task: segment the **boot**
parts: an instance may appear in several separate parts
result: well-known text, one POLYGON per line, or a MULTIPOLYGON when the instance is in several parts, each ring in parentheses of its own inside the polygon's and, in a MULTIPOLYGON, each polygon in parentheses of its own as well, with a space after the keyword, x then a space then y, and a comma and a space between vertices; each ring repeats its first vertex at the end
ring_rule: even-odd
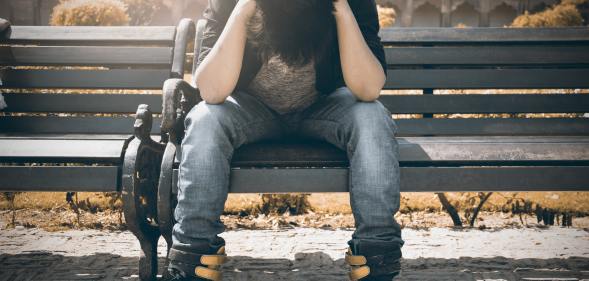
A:
POLYGON ((347 244, 350 246, 346 254, 345 260, 352 268, 349 274, 350 280, 354 281, 358 280, 365 281, 390 281, 400 273, 400 265, 401 253, 399 245, 383 242, 364 242, 351 241, 347 244))
POLYGON ((222 274, 219 267, 226 262, 227 258, 224 245, 218 245, 220 246, 212 247, 206 246, 196 250, 192 249, 189 251, 172 248, 170 249, 169 258, 170 261, 168 271, 171 277, 170 281, 218 281, 222 280, 222 274))

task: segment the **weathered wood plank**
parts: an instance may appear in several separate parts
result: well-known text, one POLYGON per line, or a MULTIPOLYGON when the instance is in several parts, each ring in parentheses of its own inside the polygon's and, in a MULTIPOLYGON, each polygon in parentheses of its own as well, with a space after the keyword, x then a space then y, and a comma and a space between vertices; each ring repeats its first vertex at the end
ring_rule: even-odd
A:
POLYGON ((589 118, 481 118, 467 118, 437 119, 426 118, 428 119, 400 119, 396 121, 400 129, 399 136, 424 136, 481 135, 528 136, 532 135, 539 136, 568 135, 589 135, 589 118))
POLYGON ((0 76, 0 81, 5 88, 67 88, 110 89, 160 89, 166 79, 171 78, 171 74, 169 69, 138 69, 128 70, 124 69, 104 70, 35 70, 9 69, 4 71, 3 76, 0 76))
MULTIPOLYGON (((580 113, 589 112, 589 95, 583 94, 493 94, 481 95, 477 94, 465 95, 382 95, 379 99, 393 114, 428 113, 580 113)), ((27 93, 21 94, 5 93, 4 98, 10 106, 3 110, 7 112, 54 112, 77 113, 134 113, 139 104, 148 104, 153 113, 161 113, 161 102, 162 96, 158 94, 143 95, 121 94, 47 94, 27 93)))
MULTIPOLYGON (((5 133, 0 133, 0 139, 6 139, 10 140, 15 139, 45 140, 127 140, 130 136, 127 134, 50 134, 18 133, 17 134, 5 133)), ((157 141, 159 136, 151 136, 157 141)))
POLYGON ((118 164, 122 162, 121 158, 126 140, 85 140, 63 139, 0 139, 0 162, 7 162, 34 163, 46 162, 53 163, 107 163, 118 164))
MULTIPOLYGON (((489 137, 485 138, 477 137, 405 137, 398 139, 400 155, 399 160, 403 166, 428 165, 512 165, 519 163, 529 165, 533 162, 536 166, 559 162, 563 163, 582 162, 589 163, 589 137, 489 137)), ((318 141, 288 141, 263 142, 247 145, 237 150, 233 157, 232 166, 237 167, 348 167, 348 160, 345 152, 327 143, 318 141)))
POLYGON ((9 38, 0 38, 0 42, 13 44, 20 43, 55 43, 68 44, 83 43, 86 45, 132 44, 162 44, 172 46, 175 37, 176 27, 172 26, 99 26, 12 26, 9 38))
MULTIPOLYGON (((432 119, 401 119, 395 120, 399 127, 398 136, 459 136, 480 135, 491 136, 495 135, 504 136, 542 136, 575 135, 584 136, 589 135, 589 118, 535 118, 531 119, 521 118, 470 118, 432 119)), ((133 130, 134 117, 57 117, 21 116, 19 117, 0 117, 0 131, 7 133, 27 133, 82 134, 131 134, 133 130)), ((159 133, 160 118, 154 118, 152 133, 159 133)))
POLYGON ((52 191, 50 192, 62 191, 112 192, 120 190, 120 185, 119 181, 120 173, 118 167, 114 166, 88 166, 84 167, 62 166, 0 166, 0 190, 7 191, 52 191))
MULTIPOLYGON (((557 166, 547 166, 543 167, 401 167, 401 192, 442 192, 465 191, 589 191, 589 166, 573 166, 569 167, 557 166)), ((235 193, 298 193, 327 192, 348 192, 348 170, 343 168, 320 168, 314 169, 294 168, 292 169, 232 169, 231 174, 231 183, 230 192, 235 193)), ((174 170, 173 184, 177 184, 177 170, 174 170)))
MULTIPOLYGON (((0 131, 14 134, 18 133, 31 134, 127 134, 130 136, 133 134, 133 125, 136 120, 132 117, 97 117, 93 116, 89 117, 66 117, 44 116, 22 116, 20 117, 0 117, 0 131)), ((154 120, 153 125, 153 132, 159 132, 159 126, 160 122, 154 120)))
POLYGON ((130 66, 149 65, 154 66, 158 65, 163 66, 171 66, 172 52, 172 47, 117 47, 103 46, 99 47, 77 46, 0 46, 0 65, 10 66, 21 65, 49 65, 82 66, 86 65, 95 66, 109 66, 126 65, 130 66))
POLYGON ((581 46, 468 46, 445 46, 423 47, 397 47, 385 48, 387 63, 392 66, 407 65, 522 65, 561 65, 568 64, 572 65, 589 64, 589 44, 581 46))
POLYGON ((412 44, 421 43, 499 43, 505 44, 510 43, 559 42, 567 42, 580 44, 589 43, 589 30, 584 27, 569 27, 565 28, 385 28, 380 31, 380 36, 384 44, 391 44, 408 43, 412 44))
POLYGON ((582 68, 580 69, 389 69, 387 72, 387 80, 385 85, 385 89, 496 89, 520 89, 524 88, 533 89, 543 88, 544 89, 567 88, 589 88, 589 68, 582 68))
POLYGON ((152 113, 161 113, 162 107, 162 94, 59 94, 19 93, 18 94, 4 93, 4 98, 9 106, 3 110, 6 112, 52 112, 75 113, 135 113, 139 104, 148 104, 152 113))
POLYGON ((426 113, 432 114, 439 113, 580 113, 589 112, 589 94, 475 94, 455 94, 445 95, 382 95, 379 99, 392 113, 397 114, 426 113))

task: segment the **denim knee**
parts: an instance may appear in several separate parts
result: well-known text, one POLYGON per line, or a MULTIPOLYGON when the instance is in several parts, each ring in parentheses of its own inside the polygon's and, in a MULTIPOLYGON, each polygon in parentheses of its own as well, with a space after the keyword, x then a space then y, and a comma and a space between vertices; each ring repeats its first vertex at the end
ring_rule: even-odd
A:
POLYGON ((208 104, 203 101, 196 105, 188 114, 184 122, 185 126, 185 137, 182 142, 182 151, 192 148, 197 149, 199 157, 212 157, 211 153, 222 152, 225 158, 229 158, 238 142, 242 140, 237 120, 233 120, 231 112, 231 105, 226 102, 221 104, 208 104))
POLYGON ((393 138, 398 130, 397 126, 391 116, 390 112, 378 101, 372 102, 358 102, 350 108, 350 117, 352 137, 359 139, 364 139, 371 142, 381 140, 381 138, 393 138))
POLYGON ((221 120, 220 120, 223 115, 222 113, 224 105, 222 104, 208 104, 203 101, 201 101, 189 111, 184 122, 185 128, 187 132, 191 130, 216 130, 220 129, 221 120))

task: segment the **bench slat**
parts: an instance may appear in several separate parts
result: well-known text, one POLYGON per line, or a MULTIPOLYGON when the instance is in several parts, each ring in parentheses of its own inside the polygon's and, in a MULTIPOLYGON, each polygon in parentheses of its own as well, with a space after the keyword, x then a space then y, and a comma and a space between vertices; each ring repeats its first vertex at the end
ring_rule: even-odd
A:
MULTIPOLYGON (((398 139, 401 166, 428 165, 528 165, 548 165, 557 162, 589 162, 589 137, 444 137, 407 137, 398 139)), ((348 167, 348 160, 345 152, 325 142, 313 141, 275 141, 250 144, 238 149, 233 156, 232 166, 237 167, 348 167)))
POLYGON ((568 88, 589 88, 589 69, 582 68, 580 69, 389 69, 387 72, 387 80, 385 85, 385 89, 493 89, 520 89, 524 88, 531 89, 543 88, 545 89, 568 88))
MULTIPOLYGON (((6 133, 0 133, 0 139, 19 139, 42 140, 127 140, 130 136, 127 134, 40 134, 20 133, 16 134, 6 133)), ((158 136, 152 136, 152 138, 156 138, 158 136)))
MULTIPOLYGON (((379 99, 393 114, 450 113, 580 113, 589 112, 589 94, 457 94, 442 95, 382 95, 379 99)), ((4 97, 9 107, 5 108, 4 112, 53 112, 76 113, 134 113, 139 104, 148 104, 152 113, 161 113, 162 105, 162 96, 158 94, 141 95, 131 94, 49 94, 27 93, 4 93, 4 97)))
POLYGON ((64 166, 0 166, 0 190, 20 192, 23 191, 45 191, 49 192, 64 191, 108 192, 119 191, 120 189, 119 176, 120 178, 119 168, 115 166, 88 166, 84 167, 64 166))
POLYGON ((107 163, 118 164, 122 162, 121 157, 125 144, 125 140, 84 140, 62 139, 0 139, 0 162, 34 163, 46 162, 53 163, 107 163))
POLYGON ((148 104, 152 113, 161 113, 162 107, 162 94, 57 94, 19 93, 15 94, 8 93, 3 94, 6 101, 9 106, 3 110, 6 112, 52 112, 75 113, 135 113, 139 104, 148 104))
POLYGON ((450 43, 467 44, 478 43, 528 43, 563 42, 581 44, 589 42, 589 29, 582 27, 552 28, 447 28, 416 28, 385 28, 381 30, 379 35, 384 44, 398 44, 403 43, 407 44, 440 43, 448 44, 450 43))
POLYGON ((387 63, 392 66, 405 65, 552 65, 572 64, 576 65, 589 63, 589 45, 585 46, 471 46, 447 46, 425 47, 399 47, 385 48, 387 63))
POLYGON ((0 80, 5 88, 53 88, 108 89, 160 89, 166 79, 171 77, 170 70, 164 69, 159 70, 147 69, 139 69, 127 70, 123 69, 105 70, 20 70, 10 69, 4 71, 3 76, 0 76, 0 80))
POLYGON ((540 136, 567 135, 589 135, 589 118, 483 118, 455 118, 451 119, 401 119, 396 121, 400 128, 399 135, 404 136, 416 136, 429 135, 434 136, 438 135, 442 136, 463 135, 485 135, 490 136, 494 135, 519 136, 533 135, 540 136))
POLYGON ((136 65, 158 65, 169 66, 171 63, 173 49, 169 47, 97 47, 93 46, 89 47, 85 46, 0 46, 0 65, 60 65, 77 66, 81 65, 102 66, 125 65, 125 66, 136 65))
MULTIPOLYGON (((0 131, 6 133, 45 134, 115 134, 128 134, 130 137, 133 133, 134 117, 65 117, 43 116, 23 116, 21 117, 0 117, 0 131)), ((152 131, 159 132, 159 128, 160 120, 154 120, 152 131)))
MULTIPOLYGON (((401 167, 401 192, 441 192, 464 191, 504 191, 508 192, 519 191, 586 191, 589 186, 589 166, 548 166, 544 167, 401 167)), ((231 173, 231 182, 230 193, 271 193, 282 192, 300 193, 325 192, 348 192, 348 170, 343 168, 326 168, 320 169, 291 168, 287 169, 233 169, 231 173)), ((177 182, 177 170, 174 170, 174 183, 177 182)))
POLYGON ((0 42, 13 44, 20 43, 68 44, 77 44, 82 43, 86 45, 135 44, 163 44, 172 46, 175 38, 176 27, 172 26, 111 26, 107 27, 103 26, 99 27, 95 26, 11 26, 11 33, 9 38, 0 38, 0 42))
POLYGON ((589 112, 589 94, 473 94, 437 94, 435 95, 382 95, 379 99, 392 113, 397 114, 426 113, 538 113, 580 113, 589 112))
MULTIPOLYGON (((532 135, 536 136, 569 135, 578 135, 582 136, 589 135, 589 118, 536 118, 532 119, 518 118, 490 118, 486 119, 468 118, 456 118, 454 119, 401 119, 395 120, 399 127, 399 136, 424 136, 481 135, 490 136, 494 135, 521 136, 532 135)), ((54 117, 23 116, 21 117, 0 117, 0 131, 7 133, 44 133, 99 134, 131 134, 133 130, 134 117, 54 117)), ((154 118, 152 133, 158 134, 161 118, 154 118)))

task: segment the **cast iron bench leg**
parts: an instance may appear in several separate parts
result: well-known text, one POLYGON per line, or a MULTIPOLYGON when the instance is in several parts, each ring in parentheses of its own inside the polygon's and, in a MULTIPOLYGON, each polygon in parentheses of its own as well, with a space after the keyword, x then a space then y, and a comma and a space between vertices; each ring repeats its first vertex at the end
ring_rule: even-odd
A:
POLYGON ((152 140, 150 134, 152 123, 152 115, 147 105, 139 105, 134 126, 135 136, 130 142, 125 152, 122 183, 123 189, 124 213, 127 226, 138 239, 141 246, 141 252, 139 264, 139 274, 140 280, 156 280, 158 262, 157 261, 157 245, 160 234, 157 218, 157 188, 161 162, 164 149, 163 145, 152 140))

